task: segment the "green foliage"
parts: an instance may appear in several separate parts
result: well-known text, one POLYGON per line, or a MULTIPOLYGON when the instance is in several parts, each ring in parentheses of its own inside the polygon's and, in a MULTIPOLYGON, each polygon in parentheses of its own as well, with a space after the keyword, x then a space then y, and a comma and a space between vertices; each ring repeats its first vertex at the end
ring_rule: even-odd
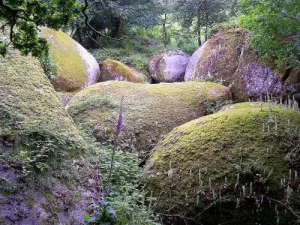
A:
POLYGON ((199 47, 195 40, 197 39, 189 37, 187 37, 183 32, 182 36, 178 37, 178 39, 176 39, 176 44, 178 48, 179 49, 188 54, 192 55, 198 48, 199 47))
POLYGON ((218 23, 213 26, 210 30, 210 36, 216 34, 218 31, 223 30, 235 29, 239 27, 240 27, 240 26, 237 19, 234 17, 235 18, 231 18, 227 21, 222 23, 218 23))
POLYGON ((142 178, 142 170, 138 165, 138 157, 134 154, 126 153, 126 154, 119 150, 115 151, 115 153, 111 150, 104 149, 90 138, 92 135, 85 131, 85 138, 90 150, 97 152, 97 155, 100 155, 100 167, 102 179, 102 199, 98 205, 92 205, 91 209, 92 213, 84 218, 84 224, 89 225, 103 224, 108 225, 160 225, 156 222, 156 219, 151 210, 153 203, 153 199, 147 197, 147 194, 144 190, 144 186, 142 178), (111 179, 110 181, 110 173, 112 154, 115 154, 111 179), (109 184, 111 180, 111 185, 109 184))
POLYGON ((59 29, 63 25, 67 24, 73 19, 74 11, 78 4, 76 0, 59 0, 39 1, 33 0, 23 1, 7 0, 5 1, 0 1, 0 27, 4 29, 0 30, 9 40, 2 38, 0 41, 0 54, 5 56, 7 47, 11 44, 18 49, 24 54, 32 53, 35 57, 41 55, 43 51, 47 51, 48 48, 46 40, 40 37, 38 33, 38 26, 47 26, 55 29, 59 29))
POLYGON ((105 48, 101 49, 97 49, 92 52, 94 57, 100 62, 106 59, 110 58, 115 60, 120 61, 128 66, 138 70, 145 74, 147 73, 148 67, 148 62, 151 57, 159 50, 163 49, 163 46, 155 42, 136 38, 138 39, 127 39, 122 41, 118 43, 107 43, 105 48))
POLYGON ((208 29, 214 25, 214 24, 219 23, 225 21, 228 17, 228 12, 232 6, 233 2, 232 0, 209 0, 211 1, 203 0, 179 0, 175 2, 174 9, 175 13, 174 14, 175 18, 181 23, 183 27, 190 28, 192 33, 197 34, 198 44, 201 45, 202 32, 205 36, 206 41, 208 34, 208 29))
MULTIPOLYGON (((38 126, 44 126, 42 123, 40 124, 36 124, 36 127, 31 127, 29 130, 15 133, 13 132, 6 134, 4 129, 0 134, 0 137, 4 137, 12 141, 13 148, 11 151, 12 155, 15 154, 15 156, 11 160, 18 163, 21 165, 23 174, 26 176, 32 173, 44 173, 48 171, 52 168, 57 166, 62 161, 78 154, 84 147, 80 142, 77 143, 72 140, 69 140, 57 133, 51 130, 40 130, 38 126)), ((15 123, 15 129, 20 125, 16 124, 15 123)))
POLYGON ((252 0, 241 0, 241 4, 245 15, 242 15, 240 19, 242 26, 251 30, 253 34, 251 41, 252 45, 262 59, 270 62, 274 62, 279 70, 285 63, 288 67, 299 67, 300 49, 300 35, 299 37, 300 29, 300 5, 298 0, 283 1, 279 0, 264 0, 260 1, 252 0))
POLYGON ((49 52, 42 52, 38 58, 40 62, 46 76, 50 79, 54 78, 57 73, 57 67, 53 61, 48 53, 49 52))
POLYGON ((158 23, 158 16, 157 5, 154 0, 137 0, 133 1, 127 0, 121 0, 117 1, 111 0, 106 1, 98 0, 87 0, 89 6, 85 13, 88 17, 88 21, 92 27, 98 31, 100 31, 96 33, 94 29, 87 28, 85 18, 79 17, 75 24, 72 26, 76 27, 76 31, 74 36, 80 41, 84 39, 91 41, 90 36, 86 33, 87 29, 89 33, 94 39, 102 36, 109 37, 118 38, 124 36, 126 28, 133 26, 149 27, 153 26, 158 23))
POLYGON ((157 25, 150 28, 136 27, 132 28, 131 31, 133 34, 141 38, 149 40, 161 41, 163 37, 162 36, 162 30, 161 26, 157 25))

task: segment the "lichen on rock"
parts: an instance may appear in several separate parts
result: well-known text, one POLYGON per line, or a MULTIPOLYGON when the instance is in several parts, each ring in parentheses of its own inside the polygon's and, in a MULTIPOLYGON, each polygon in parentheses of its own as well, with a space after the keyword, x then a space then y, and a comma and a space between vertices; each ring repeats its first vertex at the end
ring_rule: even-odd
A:
POLYGON ((139 151, 141 156, 145 156, 156 143, 159 137, 165 134, 175 127, 193 119, 197 118, 206 114, 205 102, 212 102, 229 100, 231 97, 228 89, 220 84, 200 82, 168 83, 152 84, 141 84, 128 82, 111 81, 96 84, 85 89, 75 95, 69 103, 68 112, 77 123, 88 125, 94 132, 95 137, 103 144, 108 145, 114 143, 115 138, 113 137, 118 113, 118 106, 122 97, 124 97, 124 111, 123 109, 124 122, 121 135, 119 139, 122 149, 129 151, 139 151))
POLYGON ((272 71, 271 66, 262 63, 252 50, 250 46, 248 31, 239 28, 237 29, 221 30, 213 36, 194 53, 187 67, 185 75, 185 81, 196 80, 221 80, 225 86, 230 86, 233 95, 233 99, 239 101, 247 101, 249 98, 258 99, 262 96, 271 95, 279 95, 299 92, 299 86, 296 80, 291 84, 290 82, 285 82, 280 74, 272 71))
MULTIPOLYGON (((241 224, 242 221, 247 222, 252 221, 257 215, 249 212, 255 207, 256 198, 261 202, 261 195, 267 195, 272 198, 281 199, 283 195, 281 180, 289 178, 290 164, 285 160, 289 152, 283 140, 287 129, 295 129, 300 121, 300 113, 295 111, 267 103, 242 103, 233 105, 226 110, 194 120, 174 129, 162 139, 158 143, 146 164, 144 171, 148 191, 152 193, 152 197, 157 199, 156 210, 167 214, 171 217, 179 214, 193 219, 204 224, 217 224, 234 219, 231 224, 241 224), (222 214, 224 218, 211 216, 216 212, 222 214), (239 221, 237 215, 241 216, 239 221)), ((276 223, 275 218, 270 216, 275 206, 267 204, 259 206, 267 213, 261 215, 276 223)))
POLYGON ((136 83, 147 83, 150 81, 149 80, 146 75, 143 74, 132 68, 131 68, 124 64, 118 61, 111 59, 105 59, 101 64, 101 72, 100 81, 110 81, 108 80, 126 81, 136 83))
POLYGON ((149 72, 152 79, 156 82, 177 82, 184 81, 184 77, 186 69, 187 66, 190 58, 190 56, 183 52, 178 50, 162 50, 155 53, 155 55, 150 59, 149 64, 149 72))
POLYGON ((74 91, 79 90, 85 87, 96 83, 100 74, 100 70, 99 65, 95 58, 84 48, 78 43, 65 33, 61 31, 56 31, 49 28, 41 28, 41 35, 46 38, 50 46, 50 55, 52 60, 57 68, 57 74, 51 80, 51 82, 57 91, 74 91))

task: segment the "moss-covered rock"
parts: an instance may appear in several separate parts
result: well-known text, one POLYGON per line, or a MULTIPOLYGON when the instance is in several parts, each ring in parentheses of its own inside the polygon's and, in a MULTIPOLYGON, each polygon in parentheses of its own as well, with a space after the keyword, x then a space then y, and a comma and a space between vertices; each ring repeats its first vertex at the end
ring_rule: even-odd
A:
MULTIPOLYGON (((221 30, 213 36, 202 46, 194 53, 187 67, 185 75, 185 81, 196 80, 222 80, 225 86, 231 86, 234 100, 241 101, 248 101, 249 98, 259 99, 261 95, 277 95, 289 93, 296 93, 300 91, 298 79, 293 79, 292 84, 290 79, 286 80, 283 75, 272 72, 270 65, 264 65, 251 50, 249 41, 248 32, 239 28, 240 29, 221 30)), ((287 71, 287 77, 294 75, 287 71)))
POLYGON ((85 154, 85 143, 78 130, 75 126, 71 118, 64 109, 53 87, 43 71, 37 59, 29 56, 25 57, 14 51, 10 50, 6 58, 0 57, 0 224, 79 224, 86 213, 85 209, 89 206, 91 199, 97 195, 97 187, 86 188, 85 183, 90 175, 91 169, 84 165, 79 157, 85 154))
POLYGON ((55 65, 57 69, 57 74, 52 78, 51 82, 57 91, 73 91, 81 89, 92 84, 96 83, 100 74, 100 70, 99 65, 95 58, 84 48, 80 44, 74 40, 68 35, 61 31, 57 31, 47 28, 41 28, 41 35, 47 40, 50 45, 50 54, 51 58, 55 65))
POLYGON ((11 133, 9 132, 21 133, 25 130, 29 131, 34 128, 51 132, 59 133, 61 137, 76 141, 80 141, 81 139, 78 131, 75 127, 72 120, 62 107, 58 97, 46 76, 45 76, 38 60, 30 56, 24 57, 13 51, 10 51, 9 55, 5 58, 0 58, 0 82, 1 86, 0 90, 1 108, 2 113, 1 122, 3 124, 8 124, 4 127, 1 126, 1 135, 4 132, 11 133), (11 120, 14 122, 17 127, 9 127, 11 120), (4 112, 8 113, 10 115, 3 115, 4 112), (8 130, 3 129, 7 127, 8 130), (39 124, 42 126, 37 126, 39 124))
POLYGON ((163 50, 159 51, 153 56, 149 62, 149 72, 152 79, 156 82, 175 82, 184 81, 184 77, 187 65, 189 61, 190 57, 190 56, 183 52, 178 50, 163 50))
MULTIPOLYGON (((186 218, 191 218, 202 224, 218 224, 227 222, 231 224, 254 224, 257 219, 262 224, 276 224, 276 216, 274 216, 274 204, 267 201, 267 196, 276 199, 280 199, 284 196, 283 179, 287 179, 285 185, 289 182, 289 173, 290 165, 287 159, 288 151, 283 138, 288 138, 287 130, 294 130, 300 121, 300 116, 299 112, 268 104, 252 103, 243 103, 234 105, 224 111, 197 119, 178 127, 174 129, 159 142, 146 164, 144 171, 148 189, 152 193, 152 197, 157 198, 156 210, 174 217, 182 215, 186 218), (256 208, 258 201, 260 209, 256 208), (215 214, 223 216, 214 217, 215 214)), ((300 168, 293 166, 291 174, 292 174, 300 168)), ((284 219, 280 215, 281 220, 280 224, 286 224, 284 219)), ((279 205, 279 212, 286 215, 279 205)))
POLYGON ((216 102, 230 99, 230 95, 227 88, 215 83, 196 82, 148 84, 138 84, 127 82, 112 81, 97 84, 89 87, 76 94, 69 103, 68 111, 75 121, 81 124, 86 124, 94 130, 94 134, 101 143, 108 145, 115 139, 112 136, 115 132, 116 121, 118 117, 119 103, 122 97, 124 97, 123 123, 122 134, 119 139, 121 145, 124 150, 133 151, 137 150, 144 155, 154 146, 161 135, 165 134, 175 127, 186 122, 204 115, 206 112, 205 103, 216 103, 216 102))
POLYGON ((107 59, 101 63, 101 74, 100 81, 107 81, 111 80, 126 81, 137 83, 145 83, 149 82, 148 77, 143 74, 137 71, 118 61, 110 59, 107 59))

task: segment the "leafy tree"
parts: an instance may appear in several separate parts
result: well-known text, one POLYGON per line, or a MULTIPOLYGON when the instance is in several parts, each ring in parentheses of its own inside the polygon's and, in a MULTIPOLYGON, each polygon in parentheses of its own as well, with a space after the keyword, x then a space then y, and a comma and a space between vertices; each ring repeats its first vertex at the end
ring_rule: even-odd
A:
POLYGON ((224 21, 229 13, 229 7, 231 4, 231 0, 178 0, 175 4, 175 9, 177 17, 182 23, 184 27, 189 27, 195 24, 194 28, 194 32, 197 33, 198 45, 200 46, 202 43, 201 37, 202 35, 201 31, 204 26, 205 41, 208 37, 208 29, 215 23, 224 21))
POLYGON ((73 27, 75 28, 74 37, 80 42, 84 44, 85 40, 92 40, 98 44, 99 42, 99 38, 104 37, 111 38, 117 40, 121 39, 124 35, 126 28, 133 26, 150 27, 158 23, 158 17, 157 4, 155 4, 155 0, 138 0, 134 1, 130 0, 83 0, 84 4, 89 7, 84 7, 84 17, 79 17, 73 27))
POLYGON ((275 62, 277 69, 281 68, 284 65, 290 68, 295 67, 299 68, 300 52, 300 7, 299 0, 241 0, 241 5, 245 15, 241 16, 241 25, 251 30, 253 35, 251 39, 251 43, 261 58, 270 62, 275 62))
POLYGON ((58 30, 63 25, 67 24, 74 18, 74 11, 77 6, 77 0, 47 0, 49 1, 41 0, 0 0, 0 29, 1 27, 0 36, 0 54, 4 56, 7 51, 7 47, 11 45, 15 48, 19 49, 23 54, 27 54, 31 52, 34 56, 38 56, 49 49, 48 48, 46 40, 42 38, 38 35, 38 26, 47 26, 58 30))
POLYGON ((163 42, 165 49, 169 41, 168 36, 167 26, 168 20, 168 16, 171 12, 172 14, 171 4, 173 3, 169 0, 162 0, 158 2, 159 7, 161 16, 161 20, 160 22, 162 26, 162 30, 163 42))

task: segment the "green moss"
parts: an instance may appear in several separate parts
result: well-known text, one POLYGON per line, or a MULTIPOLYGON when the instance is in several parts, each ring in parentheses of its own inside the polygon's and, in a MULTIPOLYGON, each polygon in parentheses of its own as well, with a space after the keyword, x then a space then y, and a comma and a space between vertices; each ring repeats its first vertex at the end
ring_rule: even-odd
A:
POLYGON ((203 54, 198 58, 196 67, 195 72, 193 75, 193 79, 196 80, 202 79, 203 80, 207 79, 222 80, 225 86, 231 85, 232 87, 233 98, 242 101, 247 101, 248 97, 245 93, 245 85, 243 80, 240 75, 236 72, 238 68, 241 54, 245 47, 247 43, 247 31, 240 28, 235 29, 221 30, 217 33, 212 36, 207 42, 203 50, 203 54))
POLYGON ((144 83, 149 82, 147 77, 143 74, 133 69, 118 61, 110 59, 106 59, 108 60, 103 61, 101 65, 102 81, 115 80, 128 81, 136 83, 144 83))
POLYGON ((160 135, 165 134, 175 127, 205 114, 205 108, 203 102, 211 102, 231 99, 228 89, 218 84, 199 82, 169 83, 151 84, 142 84, 127 82, 112 81, 97 84, 89 87, 76 94, 69 103, 68 111, 75 121, 82 124, 86 124, 92 129, 98 140, 105 142, 114 137, 106 137, 106 129, 115 130, 115 126, 118 115, 118 105, 122 97, 124 97, 124 109, 123 113, 124 119, 124 124, 121 138, 124 145, 124 150, 133 151, 137 150, 145 155, 155 145, 160 135))
POLYGON ((30 135, 35 133, 36 136, 42 135, 46 135, 49 139, 53 138, 72 142, 76 143, 82 140, 78 131, 75 127, 71 119, 63 108, 51 84, 43 72, 39 62, 34 58, 29 56, 27 57, 22 56, 11 50, 6 58, 0 58, 0 106, 0 125, 0 136, 8 135, 15 138, 30 135))
POLYGON ((164 212, 171 208, 173 212, 179 211, 184 215, 196 215, 211 203, 207 200, 215 200, 220 198, 220 194, 230 202, 230 195, 233 199, 233 212, 236 204, 235 199, 239 197, 239 190, 235 198, 234 187, 237 181, 237 173, 240 177, 239 186, 245 185, 249 191, 249 182, 255 183, 255 177, 258 173, 265 178, 271 173, 267 181, 270 196, 281 198, 283 193, 280 184, 280 180, 289 177, 289 167, 285 159, 287 152, 286 147, 280 138, 280 133, 298 125, 300 121, 300 113, 292 110, 288 110, 280 107, 272 107, 271 114, 268 103, 261 108, 259 103, 243 103, 235 105, 230 109, 192 121, 174 129, 159 143, 147 163, 145 169, 145 175, 149 190, 157 200, 157 210, 164 212), (278 121, 276 130, 275 121, 278 121), (209 185, 209 179, 211 183, 211 189, 209 185), (211 192, 214 190, 215 196, 211 192))
POLYGON ((89 160, 83 157, 88 157, 92 154, 86 150, 86 144, 80 132, 75 126, 71 118, 64 109, 52 85, 45 75, 37 59, 30 56, 21 56, 18 52, 11 50, 5 58, 0 57, 0 167, 5 169, 0 169, 0 197, 2 201, 0 205, 0 224, 10 224, 11 220, 5 215, 11 209, 10 216, 17 219, 13 223, 24 224, 75 224, 82 219, 85 213, 82 209, 87 208, 90 203, 90 197, 86 197, 86 191, 97 194, 97 187, 91 187, 87 181, 94 178, 90 174, 97 174, 95 164, 91 165, 89 160), (80 197, 74 198, 75 194, 80 197), (17 200, 18 205, 14 204, 17 200))
POLYGON ((76 48, 74 40, 68 35, 61 31, 57 31, 47 28, 42 28, 41 31, 42 36, 45 37, 50 45, 50 51, 52 59, 56 65, 58 74, 51 80, 56 90, 65 91, 72 91, 80 89, 84 86, 88 79, 88 75, 86 67, 79 53, 76 48))
POLYGON ((220 111, 220 112, 237 109, 250 109, 257 110, 257 108, 261 109, 262 110, 268 109, 272 111, 275 108, 279 108, 281 109, 285 107, 283 106, 272 103, 258 102, 243 102, 245 103, 233 104, 227 105, 221 108, 220 111))

